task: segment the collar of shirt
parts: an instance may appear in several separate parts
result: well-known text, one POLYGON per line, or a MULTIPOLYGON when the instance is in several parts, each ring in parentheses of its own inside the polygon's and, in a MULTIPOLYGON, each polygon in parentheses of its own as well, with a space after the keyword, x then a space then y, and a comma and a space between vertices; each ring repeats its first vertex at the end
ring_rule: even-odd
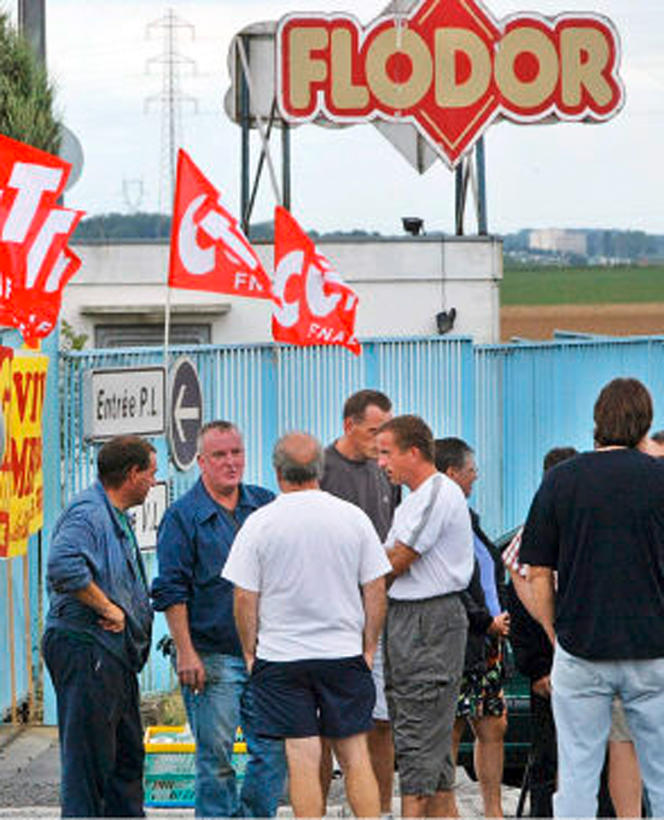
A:
POLYGON ((227 519, 241 525, 251 512, 266 503, 266 499, 258 497, 251 486, 240 484, 238 502, 234 510, 229 510, 221 506, 210 496, 202 482, 200 477, 193 489, 194 514, 199 521, 205 521, 212 517, 225 513, 227 519))

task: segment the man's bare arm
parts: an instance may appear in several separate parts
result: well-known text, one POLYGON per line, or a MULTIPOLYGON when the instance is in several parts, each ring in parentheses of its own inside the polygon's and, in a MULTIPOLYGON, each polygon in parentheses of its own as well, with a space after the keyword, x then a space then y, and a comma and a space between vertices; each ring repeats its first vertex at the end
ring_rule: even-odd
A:
POLYGON ((177 603, 167 608, 165 613, 170 632, 176 647, 176 653, 177 673, 181 686, 189 686, 196 694, 205 687, 205 667, 193 645, 190 633, 187 607, 185 603, 177 603))
POLYGON ((397 541, 386 553, 388 559, 392 565, 392 571, 387 578, 387 585, 389 586, 395 578, 406 572, 409 568, 420 556, 418 552, 401 542, 397 541))
POLYGON ((255 659, 256 653, 258 623, 258 605, 259 593, 241 588, 236 586, 234 590, 234 615, 237 629, 240 640, 247 669, 251 672, 255 659))
POLYGON ((99 624, 101 628, 107 631, 118 633, 123 631, 125 627, 125 612, 110 600, 98 585, 91 580, 88 585, 80 589, 73 593, 74 597, 83 604, 92 609, 100 615, 99 624))
POLYGON ((529 610, 533 616, 543 627, 552 644, 555 644, 554 620, 555 606, 555 590, 553 569, 549 567, 537 566, 530 566, 527 580, 531 593, 529 597, 529 610))
POLYGON ((382 576, 361 586, 365 616, 365 623, 363 633, 363 653, 368 666, 372 668, 373 660, 384 621, 386 612, 386 597, 385 578, 382 576))

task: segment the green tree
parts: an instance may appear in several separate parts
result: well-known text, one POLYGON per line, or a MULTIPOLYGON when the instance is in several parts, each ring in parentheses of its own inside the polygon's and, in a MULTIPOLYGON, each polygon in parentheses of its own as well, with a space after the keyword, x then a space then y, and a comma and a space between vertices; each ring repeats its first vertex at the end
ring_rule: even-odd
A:
POLYGON ((7 12, 0 11, 0 133, 11 138, 24 142, 50 153, 57 153, 60 145, 60 121, 54 110, 54 88, 49 82, 44 68, 35 56, 26 41, 14 28, 7 12))

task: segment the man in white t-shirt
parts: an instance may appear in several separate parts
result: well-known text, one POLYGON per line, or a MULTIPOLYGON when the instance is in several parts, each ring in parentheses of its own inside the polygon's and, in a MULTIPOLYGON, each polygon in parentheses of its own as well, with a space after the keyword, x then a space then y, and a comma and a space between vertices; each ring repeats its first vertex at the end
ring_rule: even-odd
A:
POLYGON ((467 503, 459 485, 435 469, 433 433, 420 417, 405 414, 386 422, 378 433, 378 462, 394 484, 404 484, 412 491, 397 509, 385 544, 394 579, 388 593, 388 610, 385 634, 385 670, 386 692, 392 723, 404 817, 454 816, 454 767, 451 754, 452 732, 463 667, 467 629, 467 616, 460 594, 469 584, 473 568, 472 528, 467 503))
POLYGON ((257 734, 286 740, 291 802, 296 816, 321 817, 325 811, 320 779, 321 737, 328 738, 344 771, 349 802, 356 816, 378 816, 380 798, 368 754, 366 734, 371 727, 375 690, 370 671, 385 612, 385 576, 391 568, 369 518, 360 509, 319 489, 324 457, 319 442, 305 433, 291 433, 278 441, 272 457, 282 495, 250 517, 238 533, 222 575, 235 584, 235 618, 247 666, 251 673, 256 709, 257 734))

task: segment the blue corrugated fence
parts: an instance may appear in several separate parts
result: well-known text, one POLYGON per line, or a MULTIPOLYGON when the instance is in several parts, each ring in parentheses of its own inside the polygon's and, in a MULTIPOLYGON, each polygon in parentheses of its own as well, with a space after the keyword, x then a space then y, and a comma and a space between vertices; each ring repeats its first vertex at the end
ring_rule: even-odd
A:
MULTIPOLYGON (((272 448, 278 436, 289 429, 306 429, 327 443, 340 434, 343 401, 352 392, 363 387, 379 388, 392 397, 395 413, 419 413, 429 422, 436 436, 453 435, 464 437, 475 448, 481 473, 472 502, 481 514, 486 530, 495 536, 522 522, 540 477, 542 456, 553 445, 573 445, 582 450, 592 447, 592 406, 601 386, 617 375, 632 375, 644 380, 653 394, 656 408, 664 405, 664 337, 617 339, 571 337, 546 342, 475 347, 470 339, 445 337, 366 340, 361 358, 338 348, 298 348, 271 345, 201 346, 172 349, 171 356, 188 355, 198 368, 204 394, 204 418, 231 418, 244 431, 247 448, 246 480, 275 487, 270 461, 272 448)), ((51 384, 45 416, 45 459, 49 469, 44 540, 63 504, 94 479, 97 446, 83 439, 83 375, 94 368, 146 366, 163 362, 160 348, 77 351, 60 355, 60 386, 51 384)), ((180 474, 170 463, 164 439, 156 439, 160 479, 168 481, 170 499, 180 496, 197 478, 196 468, 180 474)), ((154 652, 141 680, 144 692, 164 691, 173 687, 173 675, 167 663, 154 652)), ((10 688, 6 657, 8 619, 6 607, 0 618, 0 710, 8 708, 10 688)), ((24 696, 26 656, 17 657, 17 694, 24 696)), ((16 635, 25 627, 21 595, 12 609, 16 635)), ((35 636, 39 631, 37 590, 32 591, 30 605, 35 636)), ((30 587, 38 585, 37 553, 32 545, 30 587)), ((0 585, 5 589, 8 562, 0 562, 0 585)), ((53 720, 53 704, 47 686, 46 719, 53 720)), ((162 616, 156 622, 155 642, 166 630, 162 616)), ((154 573, 155 556, 146 554, 149 573, 154 573)), ((18 591, 20 570, 14 566, 14 590, 18 591)), ((661 413, 655 426, 664 426, 661 413)))

